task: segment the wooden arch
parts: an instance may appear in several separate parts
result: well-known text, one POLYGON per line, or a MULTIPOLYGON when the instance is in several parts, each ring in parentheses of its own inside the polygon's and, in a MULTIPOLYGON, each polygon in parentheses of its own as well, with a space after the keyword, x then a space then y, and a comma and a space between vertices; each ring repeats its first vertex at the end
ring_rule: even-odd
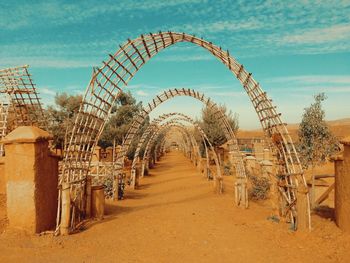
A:
MULTIPOLYGON (((152 123, 151 123, 143 134, 139 141, 136 149, 131 167, 132 170, 134 170, 139 156, 140 151, 142 147, 147 140, 148 138, 148 143, 152 138, 152 134, 154 134, 158 129, 159 131, 159 124, 163 121, 172 118, 172 120, 180 121, 184 121, 194 126, 199 132, 204 141, 207 142, 212 151, 215 153, 215 151, 207 136, 203 130, 201 128, 193 119, 186 115, 182 113, 179 113, 175 112, 173 113, 168 113, 164 114, 152 121, 152 123)), ((147 155, 147 151, 145 148, 144 154, 142 159, 142 163, 144 162, 147 155)), ((215 162, 219 162, 217 156, 215 162)), ((222 173, 217 173, 220 174, 222 173)))
POLYGON ((239 80, 250 99, 255 109, 266 136, 275 148, 279 162, 279 167, 280 189, 285 204, 284 215, 289 217, 294 226, 299 225, 296 221, 297 217, 308 218, 310 228, 310 209, 308 203, 308 193, 304 190, 307 186, 298 155, 285 124, 282 120, 271 100, 254 79, 251 74, 226 51, 210 42, 189 34, 173 32, 160 32, 155 34, 142 35, 134 40, 129 40, 113 55, 109 55, 109 59, 99 68, 94 69, 92 77, 88 86, 78 113, 70 137, 65 146, 65 151, 60 182, 67 182, 71 184, 71 190, 85 186, 85 178, 88 173, 93 151, 103 130, 113 105, 120 91, 124 89, 142 66, 151 58, 162 50, 179 42, 189 42, 206 49, 222 62, 233 74, 239 80), (307 205, 300 205, 297 215, 297 201, 307 202, 307 205), (297 198, 297 191, 301 185, 303 194, 297 198))
MULTIPOLYGON (((185 141, 185 144, 194 146, 198 144, 197 143, 193 136, 188 130, 186 126, 185 126, 180 122, 184 120, 185 119, 175 118, 163 124, 158 126, 153 132, 146 144, 145 150, 143 156, 143 161, 150 158, 150 150, 156 141, 157 138, 161 133, 168 132, 169 128, 173 128, 174 127, 179 129, 187 138, 188 142, 185 141)), ((215 152, 213 148, 212 147, 212 151, 214 151, 215 158, 215 162, 217 169, 220 169, 218 159, 215 152)), ((218 170, 218 177, 221 177, 221 172, 222 171, 218 170)), ((188 151, 189 149, 187 146, 186 150, 188 151)))
MULTIPOLYGON (((220 122, 221 127, 224 133, 227 140, 233 145, 234 151, 239 152, 237 141, 232 129, 228 122, 227 118, 223 112, 220 109, 217 104, 205 96, 204 94, 194 90, 182 88, 183 89, 177 89, 167 90, 162 93, 158 95, 150 102, 147 105, 134 119, 123 142, 122 148, 120 152, 118 152, 117 159, 117 163, 122 166, 124 158, 136 134, 140 128, 142 124, 148 115, 157 107, 164 102, 178 96, 187 96, 192 97, 200 101, 205 105, 210 108, 214 110, 214 114, 220 122)), ((241 173, 243 177, 245 177, 244 168, 241 173)))
MULTIPOLYGON (((182 121, 189 123, 195 127, 201 135, 203 139, 207 142, 214 156, 215 165, 217 169, 215 177, 221 181, 222 177, 220 167, 219 160, 213 146, 212 145, 204 131, 201 128, 193 119, 186 115, 181 113, 171 113, 169 114, 165 114, 160 117, 159 120, 155 120, 155 123, 153 123, 153 128, 151 125, 149 126, 151 135, 148 140, 146 144, 145 150, 143 155, 142 162, 143 164, 147 158, 148 160, 150 152, 149 151, 154 143, 157 137, 163 130, 169 124, 178 123, 182 121), (168 118, 175 117, 164 124, 159 126, 159 122, 168 118)), ((135 152, 132 169, 135 169, 136 161, 138 157, 138 153, 135 152)), ((143 145, 138 144, 138 148, 143 145)), ((185 126, 181 125, 183 127, 187 130, 185 126)), ((197 141, 194 139, 195 143, 197 141)), ((141 137, 140 143, 142 139, 141 137)))

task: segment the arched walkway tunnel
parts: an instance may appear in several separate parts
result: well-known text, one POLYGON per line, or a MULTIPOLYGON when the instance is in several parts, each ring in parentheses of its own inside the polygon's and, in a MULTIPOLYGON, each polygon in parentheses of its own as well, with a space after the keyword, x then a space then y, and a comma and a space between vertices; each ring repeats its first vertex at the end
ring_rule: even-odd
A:
MULTIPOLYGON (((156 34, 143 35, 133 40, 128 40, 114 55, 110 55, 108 61, 103 63, 102 67, 94 69, 93 75, 87 89, 73 128, 67 138, 60 182, 69 186, 72 208, 70 213, 72 213, 70 227, 74 229, 75 225, 84 217, 85 205, 86 179, 89 173, 93 151, 110 115, 113 103, 144 64, 160 51, 179 42, 185 42, 192 43, 207 50, 227 67, 239 81, 253 105, 266 136, 277 157, 278 182, 277 186, 280 194, 280 201, 281 213, 292 225, 293 229, 310 227, 310 211, 308 201, 308 193, 305 189, 306 183, 297 153, 292 140, 285 125, 271 100, 254 79, 251 74, 226 51, 210 42, 188 34, 172 32, 160 32, 156 34)), ((116 164, 112 168, 113 192, 118 188, 117 183, 123 170, 125 154, 134 136, 146 116, 158 105, 175 96, 190 96, 202 101, 207 106, 215 108, 215 103, 194 90, 177 89, 167 91, 155 97, 142 111, 135 119, 117 156, 116 164)), ((222 123, 223 130, 227 139, 232 144, 232 152, 237 176, 235 184, 236 203, 240 204, 242 199, 246 206, 246 194, 244 180, 246 176, 239 153, 235 137, 224 116, 217 109, 218 117, 222 123)), ((132 185, 136 183, 135 164, 130 177, 132 185)), ((62 206, 59 199, 57 229, 60 225, 60 212, 62 206)), ((216 178, 221 178, 219 169, 216 178)))

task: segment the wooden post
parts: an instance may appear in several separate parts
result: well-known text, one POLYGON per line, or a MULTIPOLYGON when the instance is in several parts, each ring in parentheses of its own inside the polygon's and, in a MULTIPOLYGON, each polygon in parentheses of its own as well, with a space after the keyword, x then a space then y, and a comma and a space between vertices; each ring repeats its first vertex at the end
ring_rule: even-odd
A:
POLYGON ((311 209, 314 209, 315 207, 315 193, 316 195, 315 190, 315 175, 313 173, 313 168, 312 170, 312 182, 310 200, 311 198, 310 203, 311 209))
POLYGON ((67 235, 69 234, 70 214, 70 184, 68 183, 63 183, 62 186, 61 193, 62 203, 61 218, 60 223, 61 221, 60 228, 60 234, 63 235, 67 235))
POLYGON ((140 177, 143 178, 144 177, 145 167, 145 163, 143 160, 141 163, 141 173, 140 177))
POLYGON ((89 176, 87 176, 86 185, 86 216, 88 219, 91 215, 91 190, 92 178, 89 176))
POLYGON ((136 171, 137 170, 133 169, 131 171, 131 181, 130 185, 132 189, 135 189, 136 183, 136 171))
POLYGON ((105 200, 104 191, 104 186, 93 186, 91 189, 92 192, 91 197, 92 195, 91 208, 91 213, 93 217, 98 219, 101 220, 103 219, 104 215, 105 200))
POLYGON ((307 198, 308 190, 305 186, 301 185, 299 185, 297 192, 297 229, 300 230, 304 230, 309 229, 309 225, 308 206, 308 202, 307 198))

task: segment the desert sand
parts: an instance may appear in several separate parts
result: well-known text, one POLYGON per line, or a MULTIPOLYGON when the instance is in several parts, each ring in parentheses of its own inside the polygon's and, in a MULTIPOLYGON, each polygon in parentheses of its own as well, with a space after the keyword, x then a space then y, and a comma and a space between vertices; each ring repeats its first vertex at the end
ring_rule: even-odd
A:
MULTIPOLYGON (((250 207, 246 210, 234 206, 232 177, 224 177, 225 193, 221 195, 214 193, 212 182, 201 176, 192 163, 179 152, 170 152, 157 163, 149 176, 142 179, 138 190, 127 190, 125 200, 114 202, 107 202, 107 214, 103 221, 90 221, 81 232, 68 236, 54 237, 50 234, 39 236, 28 235, 4 228, 4 220, 0 220, 0 262, 147 262, 319 262, 350 262, 350 235, 341 232, 329 217, 331 213, 320 215, 313 215, 313 232, 294 232, 289 229, 289 225, 283 222, 274 222, 267 219, 271 214, 270 201, 250 202, 250 207)), ((5 216, 1 211, 0 216, 5 216)))

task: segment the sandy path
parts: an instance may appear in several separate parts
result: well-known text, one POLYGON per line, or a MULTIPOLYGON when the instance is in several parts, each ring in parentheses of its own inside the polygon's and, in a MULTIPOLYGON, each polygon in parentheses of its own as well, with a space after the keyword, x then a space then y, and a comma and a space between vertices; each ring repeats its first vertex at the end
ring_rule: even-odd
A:
POLYGON ((234 207, 233 202, 231 177, 225 178, 225 194, 217 195, 213 193, 212 183, 205 180, 188 160, 179 153, 173 152, 167 155, 151 171, 151 175, 142 179, 140 189, 127 192, 126 200, 108 204, 106 219, 101 222, 92 222, 85 231, 68 237, 34 236, 27 236, 8 231, 0 236, 0 262, 165 262, 330 262, 350 262, 350 237, 342 234, 330 221, 315 216, 315 230, 311 233, 295 233, 288 230, 288 225, 283 223, 274 223, 267 220, 270 213, 269 203, 251 203, 250 208, 245 210, 234 207))

